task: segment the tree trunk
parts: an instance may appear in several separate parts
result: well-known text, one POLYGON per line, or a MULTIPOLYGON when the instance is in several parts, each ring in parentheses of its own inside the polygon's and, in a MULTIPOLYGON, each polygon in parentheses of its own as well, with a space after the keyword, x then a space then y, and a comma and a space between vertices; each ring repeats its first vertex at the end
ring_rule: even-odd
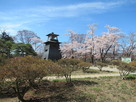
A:
POLYGON ((29 89, 30 88, 26 87, 23 89, 23 87, 21 92, 20 93, 21 88, 19 86, 19 82, 20 81, 16 80, 16 91, 18 99, 22 102, 28 102, 28 100, 26 100, 23 98, 25 94, 29 89))
POLYGON ((21 102, 26 102, 23 98, 23 96, 20 91, 19 87, 19 83, 17 79, 16 82, 16 91, 18 98, 21 102))
POLYGON ((94 64, 94 55, 91 55, 91 63, 94 64))
POLYGON ((102 67, 98 67, 100 71, 102 71, 102 67))

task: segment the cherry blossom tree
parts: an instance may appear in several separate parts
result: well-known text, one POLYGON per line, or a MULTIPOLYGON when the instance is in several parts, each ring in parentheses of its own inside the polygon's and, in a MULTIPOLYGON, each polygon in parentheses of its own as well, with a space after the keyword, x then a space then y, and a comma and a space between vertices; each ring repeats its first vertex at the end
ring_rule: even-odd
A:
POLYGON ((78 48, 80 45, 81 44, 76 41, 73 42, 69 43, 63 43, 60 48, 61 48, 62 54, 63 57, 66 58, 72 58, 76 57, 78 48))
POLYGON ((97 28, 96 24, 91 24, 93 25, 89 25, 89 29, 86 39, 85 43, 85 47, 86 53, 85 54, 89 53, 91 59, 91 63, 94 63, 94 58, 96 53, 95 48, 95 39, 96 35, 95 37, 95 31, 97 28))
POLYGON ((133 57, 135 53, 134 53, 136 50, 136 33, 132 33, 128 34, 125 34, 122 38, 120 42, 120 52, 121 52, 123 57, 133 57))
POLYGON ((112 27, 108 25, 105 27, 109 30, 106 32, 102 33, 102 35, 100 36, 96 36, 95 34, 96 28, 97 30, 96 24, 91 24, 93 25, 89 25, 89 30, 87 34, 83 37, 82 37, 79 39, 84 38, 81 42, 77 39, 79 34, 74 33, 76 32, 70 31, 68 35, 70 36, 70 41, 66 43, 63 43, 61 47, 62 53, 64 58, 65 57, 75 57, 82 58, 84 57, 86 62, 86 59, 87 57, 91 59, 90 61, 94 64, 94 63, 96 59, 100 59, 103 63, 105 61, 108 54, 112 52, 113 54, 117 53, 117 52, 119 49, 119 41, 118 41, 119 39, 122 35, 122 33, 121 33, 119 28, 115 27, 112 27))
POLYGON ((83 41, 84 40, 80 38, 83 38, 80 36, 79 38, 79 34, 76 34, 76 33, 72 31, 68 31, 69 33, 65 35, 68 35, 70 37, 69 42, 66 42, 62 44, 60 48, 61 48, 62 54, 63 57, 66 58, 70 58, 77 57, 78 50, 81 46, 81 44, 83 41))
POLYGON ((14 40, 17 42, 21 43, 30 44, 31 44, 31 38, 36 37, 37 37, 36 33, 32 32, 34 31, 25 30, 21 30, 23 31, 18 31, 18 34, 16 35, 14 40))
POLYGON ((43 41, 38 37, 33 37, 32 39, 31 37, 32 45, 33 47, 36 52, 40 51, 42 47, 43 43, 43 41))
POLYGON ((26 30, 21 30, 23 31, 18 31, 17 35, 14 37, 15 42, 19 43, 30 44, 31 44, 33 48, 35 51, 36 52, 40 52, 38 51, 42 50, 43 44, 42 46, 43 42, 40 38, 41 37, 36 36, 38 35, 32 31, 26 30))
POLYGON ((105 61, 107 55, 112 47, 117 45, 118 43, 119 38, 121 37, 122 33, 120 33, 120 29, 116 27, 111 27, 108 25, 105 27, 109 30, 106 32, 102 33, 103 35, 102 36, 97 38, 96 41, 97 39, 96 43, 97 41, 96 46, 98 47, 97 51, 98 49, 98 53, 102 62, 105 61))
POLYGON ((94 24, 90 25, 89 24, 89 28, 90 30, 88 32, 88 34, 78 34, 72 31, 68 31, 70 32, 67 34, 70 38, 70 39, 68 43, 63 43, 61 47, 62 53, 64 58, 65 57, 77 57, 84 58, 86 62, 86 59, 88 55, 88 53, 91 57, 93 63, 94 61, 94 57, 95 53, 94 48, 94 38, 96 27, 96 25, 94 24))

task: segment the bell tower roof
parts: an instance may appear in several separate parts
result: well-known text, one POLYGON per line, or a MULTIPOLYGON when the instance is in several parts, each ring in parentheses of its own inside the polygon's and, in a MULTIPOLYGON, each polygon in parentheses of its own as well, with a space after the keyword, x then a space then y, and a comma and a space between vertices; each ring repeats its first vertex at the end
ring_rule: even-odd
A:
POLYGON ((54 32, 51 32, 53 33, 49 33, 48 36, 47 34, 48 38, 47 42, 44 43, 61 43, 58 41, 58 37, 59 35, 58 34, 54 34, 54 32))
POLYGON ((54 34, 54 32, 51 32, 53 33, 49 33, 47 36, 49 37, 50 36, 56 37, 60 35, 54 34))

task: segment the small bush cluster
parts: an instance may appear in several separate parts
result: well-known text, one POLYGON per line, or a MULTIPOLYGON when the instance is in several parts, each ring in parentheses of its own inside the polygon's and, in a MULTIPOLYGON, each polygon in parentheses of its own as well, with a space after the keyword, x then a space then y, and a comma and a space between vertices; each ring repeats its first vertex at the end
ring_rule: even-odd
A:
POLYGON ((136 61, 133 61, 129 63, 122 62, 122 61, 115 60, 111 62, 115 65, 116 65, 119 70, 120 76, 123 78, 121 79, 126 79, 128 75, 132 72, 135 72, 136 70, 136 61))
POLYGON ((102 68, 107 66, 107 64, 102 62, 96 62, 96 66, 98 67, 101 72, 102 70, 102 68))

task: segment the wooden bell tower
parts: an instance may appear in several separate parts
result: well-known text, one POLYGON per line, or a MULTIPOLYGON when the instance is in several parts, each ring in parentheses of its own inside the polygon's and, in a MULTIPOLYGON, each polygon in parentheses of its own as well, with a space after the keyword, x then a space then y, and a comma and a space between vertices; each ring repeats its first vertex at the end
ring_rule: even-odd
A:
POLYGON ((48 60, 49 59, 53 60, 57 60, 61 59, 61 54, 59 44, 61 43, 57 40, 59 39, 57 37, 60 35, 54 34, 53 32, 47 35, 48 37, 48 38, 47 42, 43 43, 45 44, 44 50, 43 59, 48 60))

